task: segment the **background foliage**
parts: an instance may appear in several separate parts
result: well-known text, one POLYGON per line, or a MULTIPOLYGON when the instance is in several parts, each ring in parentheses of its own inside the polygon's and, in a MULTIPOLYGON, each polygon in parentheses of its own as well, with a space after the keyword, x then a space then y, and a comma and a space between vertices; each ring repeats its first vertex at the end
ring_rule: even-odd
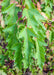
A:
POLYGON ((21 72, 25 72, 25 75, 27 71, 29 72, 31 71, 32 73, 37 72, 42 70, 47 73, 48 72, 54 71, 54 65, 53 67, 54 61, 53 57, 54 55, 54 20, 53 13, 54 15, 53 11, 54 12, 53 0, 49 1, 51 0, 45 0, 40 2, 40 0, 13 0, 15 1, 9 0, 3 0, 1 4, 2 8, 1 10, 2 18, 1 24, 0 27, 0 33, 1 39, 0 46, 1 44, 0 57, 0 65, 2 70, 3 68, 6 73, 7 71, 7 70, 13 71, 15 75, 16 75, 16 67, 18 67, 18 71, 21 72), (5 65, 5 70, 3 66, 5 65), (52 63, 51 61, 52 59, 52 63), (10 69, 11 67, 11 70, 10 69))

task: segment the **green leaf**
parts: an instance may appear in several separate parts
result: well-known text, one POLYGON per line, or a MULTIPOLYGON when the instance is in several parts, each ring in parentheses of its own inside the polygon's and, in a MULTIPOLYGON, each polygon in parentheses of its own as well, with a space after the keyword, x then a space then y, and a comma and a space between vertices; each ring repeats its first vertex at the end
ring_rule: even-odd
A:
POLYGON ((37 64, 39 65, 40 69, 42 69, 45 61, 45 51, 44 47, 40 45, 37 39, 36 40, 36 46, 37 54, 36 52, 37 64))
POLYGON ((14 57, 15 63, 18 67, 20 69, 22 69, 22 58, 23 60, 22 52, 22 48, 21 50, 22 45, 19 43, 20 44, 16 44, 15 49, 14 47, 12 48, 16 50, 15 53, 14 57))
MULTIPOLYGON (((17 14, 20 9, 16 7, 15 8, 13 14, 14 15, 6 15, 5 19, 3 20, 5 20, 5 24, 8 25, 12 25, 16 24, 16 22, 18 18, 17 14)), ((12 13, 12 12, 11 11, 11 13, 12 13)))
MULTIPOLYGON (((45 50, 44 46, 48 46, 47 45, 44 40, 45 40, 46 35, 45 34, 46 30, 43 24, 42 25, 43 20, 45 20, 40 14, 37 9, 26 9, 26 7, 23 11, 23 18, 26 17, 27 21, 27 25, 28 27, 31 26, 33 30, 33 31, 35 34, 37 39, 36 44, 37 55, 37 59, 38 61, 37 62, 40 68, 42 69, 43 67, 43 65, 45 61, 45 50), (42 52, 42 53, 41 54, 41 52, 42 52)), ((24 33, 26 32, 24 31, 23 29, 24 33)), ((22 35, 24 35, 23 33, 22 35)), ((36 57, 35 56, 35 58, 36 58, 36 57)))
POLYGON ((1 4, 2 6, 2 11, 7 7, 10 5, 10 0, 3 0, 1 4))
POLYGON ((14 13, 15 4, 13 4, 9 5, 6 9, 4 9, 2 13, 8 13, 12 16, 14 13))
MULTIPOLYGON (((19 37, 20 38, 24 37, 24 46, 22 47, 24 47, 23 51, 23 55, 24 57, 23 58, 24 68, 28 68, 30 63, 30 59, 31 55, 30 57, 31 53, 31 50, 33 47, 32 41, 30 37, 30 34, 33 32, 29 33, 28 34, 28 30, 29 29, 25 28, 20 32, 19 37)), ((32 35, 34 35, 33 33, 32 35)))
POLYGON ((27 24, 28 26, 32 26, 33 27, 37 25, 38 27, 39 23, 45 31, 46 30, 44 26, 41 22, 40 20, 46 20, 42 17, 44 16, 41 16, 39 12, 38 13, 37 9, 27 9, 25 8, 23 12, 23 17, 25 17, 26 15, 27 20, 27 24))
POLYGON ((31 0, 25 0, 25 4, 27 8, 32 9, 30 8, 35 8, 35 7, 31 0))

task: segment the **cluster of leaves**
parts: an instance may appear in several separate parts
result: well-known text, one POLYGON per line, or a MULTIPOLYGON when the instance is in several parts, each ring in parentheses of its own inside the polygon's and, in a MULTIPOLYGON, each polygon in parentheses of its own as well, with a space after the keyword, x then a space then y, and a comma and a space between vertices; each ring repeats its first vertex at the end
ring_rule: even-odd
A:
MULTIPOLYGON (((49 22, 41 15, 41 11, 38 10, 32 1, 33 0, 25 0, 21 1, 19 0, 19 3, 21 3, 21 6, 17 7, 18 2, 16 5, 15 3, 11 4, 10 5, 11 0, 3 0, 2 5, 2 12, 3 18, 5 22, 5 26, 3 30, 5 33, 6 42, 8 42, 7 48, 8 50, 7 49, 6 53, 11 60, 14 60, 16 67, 17 65, 20 70, 23 69, 21 68, 25 69, 29 68, 33 73, 33 68, 34 64, 35 66, 39 66, 39 67, 42 71, 43 67, 43 64, 44 66, 46 51, 45 53, 47 45, 45 41, 45 38, 47 38, 46 36, 46 32, 47 30, 43 24, 43 23, 47 22, 45 23, 49 22)), ((52 11, 52 3, 54 2, 46 0, 45 0, 45 4, 40 5, 42 6, 42 9, 41 10, 47 14, 45 15, 49 16, 47 17, 50 18, 50 14, 52 11), (43 10, 43 9, 45 5, 46 8, 43 10), (48 5, 49 3, 49 7, 48 5)), ((51 29, 50 31, 50 35, 49 40, 50 44, 48 45, 52 45, 51 44, 54 39, 52 38, 54 37, 53 32, 54 32, 53 30, 53 26, 49 29, 51 29)), ((53 23, 52 26, 54 23, 54 21, 53 23)))

